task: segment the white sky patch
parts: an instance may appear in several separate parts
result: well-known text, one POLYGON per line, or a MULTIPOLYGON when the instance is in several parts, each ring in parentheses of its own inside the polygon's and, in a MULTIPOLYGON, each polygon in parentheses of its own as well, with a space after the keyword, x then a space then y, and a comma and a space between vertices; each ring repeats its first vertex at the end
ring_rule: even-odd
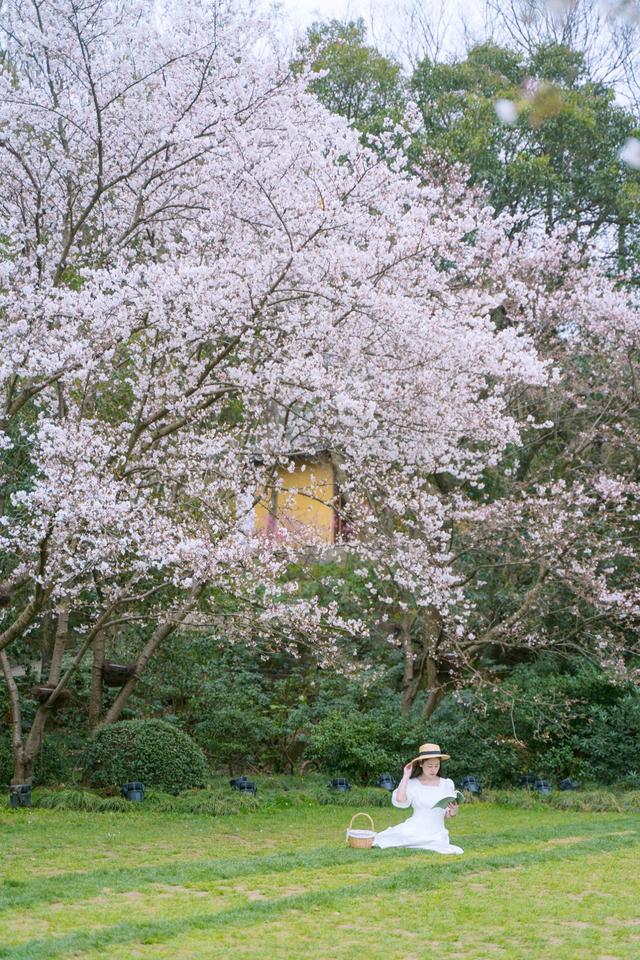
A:
POLYGON ((304 29, 315 21, 324 21, 329 19, 352 20, 362 17, 368 22, 370 17, 370 5, 368 0, 280 0, 277 5, 293 28, 304 29))
MULTIPOLYGON (((279 47, 285 56, 292 56, 310 24, 336 19, 342 22, 363 18, 367 31, 367 42, 401 64, 407 74, 411 73, 419 61, 428 56, 442 62, 464 59, 469 48, 492 37, 497 42, 509 46, 509 37, 497 31, 498 23, 488 8, 488 0, 360 0, 246 0, 260 13, 272 15, 279 47)), ((640 27, 640 0, 596 0, 594 10, 605 17, 599 25, 637 31, 640 27)), ((635 81, 630 89, 628 76, 617 68, 617 74, 606 79, 614 88, 618 105, 635 108, 640 81, 635 81)), ((543 0, 547 14, 559 30, 563 21, 574 7, 576 0, 543 0)), ((632 58, 634 70, 640 77, 640 48, 636 40, 636 53, 632 58)), ((602 42, 603 50, 611 40, 609 29, 602 42)), ((592 55, 598 68, 598 51, 594 48, 592 55)))
MULTIPOLYGON (((342 22, 363 18, 367 29, 368 41, 384 53, 390 54, 403 61, 405 52, 397 48, 397 36, 410 30, 408 12, 412 0, 258 0, 258 10, 271 10, 279 17, 285 32, 292 38, 302 36, 311 23, 336 19, 342 22)), ((419 0, 424 6, 424 14, 429 18, 431 14, 435 17, 433 23, 439 23, 438 30, 443 29, 446 36, 444 51, 448 54, 463 54, 465 47, 463 36, 466 29, 479 30, 485 0, 470 5, 466 0, 419 0), (442 13, 442 23, 438 20, 442 13)))

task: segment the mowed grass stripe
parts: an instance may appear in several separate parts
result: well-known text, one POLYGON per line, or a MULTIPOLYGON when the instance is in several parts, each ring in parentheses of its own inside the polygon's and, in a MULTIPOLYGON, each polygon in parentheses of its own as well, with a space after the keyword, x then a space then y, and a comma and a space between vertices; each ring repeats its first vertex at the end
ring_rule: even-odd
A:
MULTIPOLYGON (((472 874, 470 878, 421 892, 376 895, 353 901, 347 898, 327 911, 312 907, 304 912, 291 912, 261 923, 258 938, 252 938, 250 929, 237 926, 192 933, 167 943, 110 948, 108 960, 220 960, 231 957, 237 960, 328 960, 434 960, 542 960, 637 960, 640 956, 640 929, 636 907, 640 892, 637 874, 638 846, 590 857, 577 871, 575 863, 527 865, 493 872, 472 874)), ((83 954, 82 960, 103 960, 107 953, 83 954)))
MULTIPOLYGON (((188 887, 176 884, 145 884, 134 890, 117 893, 112 888, 103 888, 99 896, 70 903, 63 901, 33 904, 25 911, 6 911, 0 917, 0 942, 14 946, 31 939, 50 937, 53 927, 64 925, 65 931, 87 927, 95 930, 119 923, 122 917, 134 913, 137 922, 145 922, 161 915, 166 919, 182 917, 202 906, 204 897, 213 910, 228 909, 246 904, 247 900, 263 900, 292 893, 310 894, 318 890, 330 890, 345 884, 389 874, 390 862, 395 865, 402 861, 410 869, 425 869, 425 862, 433 862, 433 855, 412 851, 351 852, 350 862, 338 867, 310 868, 307 863, 285 872, 258 872, 223 880, 214 876, 206 882, 188 887)), ((524 852, 524 846, 516 848, 512 845, 492 848, 492 853, 504 856, 524 852)), ((565 839, 554 838, 551 843, 574 844, 585 838, 573 836, 565 839)))
POLYGON ((1 960, 47 960, 120 945, 140 943, 161 943, 175 937, 188 935, 191 931, 212 930, 238 925, 252 928, 254 937, 256 924, 274 919, 290 911, 329 910, 362 897, 367 898, 393 892, 422 893, 452 881, 458 886, 462 881, 484 873, 543 864, 548 865, 571 862, 585 868, 585 859, 598 854, 612 852, 630 846, 629 834, 605 835, 565 846, 507 855, 439 860, 425 859, 423 869, 416 869, 415 862, 409 867, 389 875, 331 890, 285 896, 213 912, 198 913, 173 921, 160 920, 149 923, 122 923, 96 931, 76 931, 65 936, 30 941, 15 947, 0 948, 1 960))
MULTIPOLYGON (((5 880, 0 886, 0 911, 55 902, 73 903, 97 896, 107 889, 112 893, 124 893, 157 884, 168 886, 206 885, 215 880, 222 881, 262 875, 287 873, 304 869, 345 868, 364 865, 370 870, 382 858, 395 859, 416 858, 416 851, 395 850, 364 852, 341 847, 329 850, 322 847, 298 853, 259 855, 203 860, 171 861, 164 866, 105 868, 81 873, 77 871, 46 877, 35 877, 29 880, 5 880)), ((465 862, 469 864, 469 856, 507 846, 515 853, 537 847, 540 843, 557 842, 574 838, 609 836, 614 832, 635 834, 639 831, 638 817, 616 816, 593 821, 571 820, 566 824, 495 831, 479 836, 467 837, 460 830, 458 835, 466 849, 465 862)))
MULTIPOLYGON (((343 841, 345 828, 354 809, 326 807, 314 808, 312 816, 308 808, 215 818, 198 815, 181 816, 142 811, 135 815, 39 810, 0 812, 0 833, 2 840, 0 872, 14 881, 30 882, 34 876, 52 877, 86 872, 89 861, 94 869, 137 868, 142 861, 146 866, 158 868, 168 862, 197 862, 205 859, 231 858, 286 854, 308 851, 311 837, 317 847, 335 847, 343 841)), ((581 830, 599 829, 604 817, 596 813, 566 813, 549 809, 527 810, 474 802, 466 807, 455 825, 454 836, 482 838, 487 832, 494 834, 498 824, 502 835, 514 830, 534 830, 538 824, 562 828, 573 820, 581 822, 581 830)), ((378 830, 393 824, 402 817, 390 808, 372 810, 378 830)), ((615 816, 630 816, 628 812, 618 811, 615 816)))

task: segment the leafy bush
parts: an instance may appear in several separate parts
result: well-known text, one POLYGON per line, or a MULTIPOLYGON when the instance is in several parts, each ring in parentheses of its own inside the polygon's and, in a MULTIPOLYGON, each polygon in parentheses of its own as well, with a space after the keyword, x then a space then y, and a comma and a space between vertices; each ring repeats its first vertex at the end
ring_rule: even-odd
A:
POLYGON ((194 737, 206 752, 214 767, 227 767, 230 773, 241 769, 248 763, 254 765, 260 762, 260 755, 265 752, 270 738, 274 735, 274 723, 269 714, 269 697, 264 694, 255 675, 246 670, 230 671, 226 677, 215 676, 204 681, 198 696, 197 713, 200 718, 193 726, 194 737))
POLYGON ((395 705, 366 712, 332 711, 320 720, 310 734, 305 757, 316 762, 321 770, 333 776, 345 776, 360 784, 373 784, 380 773, 386 771, 399 779, 404 764, 416 753, 420 743, 427 741, 436 742, 453 758, 443 765, 443 776, 458 779, 465 774, 476 773, 486 786, 513 784, 523 764, 521 753, 507 738, 497 737, 491 723, 481 723, 473 711, 452 701, 448 708, 427 722, 415 716, 402 716, 395 705))
POLYGON ((208 766, 204 754, 188 735, 165 721, 153 720, 122 721, 98 730, 87 752, 86 771, 88 781, 95 786, 119 787, 127 781, 141 780, 147 786, 155 786, 173 793, 204 785, 208 776, 208 766))
MULTIPOLYGON (((73 782, 76 778, 78 769, 84 749, 86 749, 86 738, 79 733, 63 734, 54 732, 46 735, 43 747, 34 764, 33 781, 34 785, 47 786, 73 782)), ((7 784, 11 781, 13 773, 13 760, 11 743, 8 737, 0 737, 0 785, 7 784)))
POLYGON ((10 783, 12 777, 13 763, 11 743, 8 736, 0 736, 0 786, 5 785, 10 783))
POLYGON ((448 697, 430 722, 428 739, 439 743, 453 756, 445 769, 455 780, 466 774, 476 774, 486 788, 517 784, 518 773, 529 772, 553 781, 569 777, 578 781, 606 786, 617 783, 636 788, 640 785, 640 697, 637 692, 610 683, 604 675, 589 664, 579 663, 568 669, 549 656, 532 664, 513 668, 501 684, 488 693, 465 692, 459 698, 448 697))
POLYGON ((604 784, 609 784, 617 782, 640 786, 640 696, 636 693, 629 693, 613 705, 593 709, 588 729, 574 737, 573 748, 584 755, 589 767, 589 779, 604 784))
POLYGON ((77 780, 80 773, 82 763, 89 741, 87 734, 83 731, 71 731, 66 733, 58 732, 51 732, 46 734, 42 750, 34 765, 34 783, 40 785, 69 784, 77 780))
POLYGON ((406 761, 407 757, 420 741, 420 734, 406 718, 402 717, 394 710, 382 708, 366 712, 336 710, 330 712, 320 720, 310 732, 304 757, 315 762, 321 770, 333 776, 345 776, 361 783, 372 783, 383 771, 397 772, 406 761))

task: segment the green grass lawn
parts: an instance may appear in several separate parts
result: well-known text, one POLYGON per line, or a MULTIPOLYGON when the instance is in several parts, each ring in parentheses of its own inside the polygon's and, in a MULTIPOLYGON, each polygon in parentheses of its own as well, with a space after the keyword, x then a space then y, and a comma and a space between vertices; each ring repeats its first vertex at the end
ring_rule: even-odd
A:
MULTIPOLYGON (((451 828, 452 840, 466 848, 462 858, 398 850, 351 850, 344 846, 344 833, 352 810, 330 806, 239 813, 218 818, 138 811, 136 815, 35 810, 0 811, 0 959, 43 960, 50 958, 176 960, 221 958, 315 960, 424 960, 433 957, 464 960, 542 958, 557 960, 638 960, 640 956, 640 819, 637 814, 572 812, 549 809, 522 810, 482 803, 465 806, 451 828)), ((401 820, 406 814, 390 807, 370 810, 379 830, 401 820)))

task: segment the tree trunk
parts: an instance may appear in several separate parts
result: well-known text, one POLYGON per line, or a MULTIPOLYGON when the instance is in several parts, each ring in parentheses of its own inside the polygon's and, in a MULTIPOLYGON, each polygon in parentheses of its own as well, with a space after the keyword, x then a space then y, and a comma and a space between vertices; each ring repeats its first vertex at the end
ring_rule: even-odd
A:
POLYGON ((414 682, 415 669, 414 668, 414 651, 410 620, 408 615, 405 611, 402 616, 400 631, 400 641, 403 658, 403 669, 401 714, 405 715, 409 713, 413 704, 416 694, 414 682))
POLYGON ((619 266, 622 267, 625 261, 626 253, 626 224, 623 220, 618 223, 618 250, 619 266))
POLYGON ((59 613, 49 676, 50 682, 57 684, 45 702, 39 705, 26 740, 23 734, 19 692, 12 675, 10 663, 5 651, 0 651, 0 662, 8 688, 12 712, 14 771, 12 783, 32 784, 33 766, 42 748, 47 723, 60 694, 66 687, 70 678, 78 667, 95 638, 100 635, 104 624, 112 610, 111 606, 101 614, 79 649, 72 662, 62 675, 62 667, 64 654, 68 641, 68 628, 69 612, 64 606, 59 613))
POLYGON ((33 773, 33 762, 27 763, 23 756, 23 752, 19 750, 14 749, 13 760, 13 775, 11 781, 11 785, 25 784, 32 785, 33 773))
POLYGON ((8 688, 11 707, 12 721, 13 774, 11 784, 31 784, 33 776, 33 767, 42 743, 47 715, 41 716, 42 706, 38 710, 31 731, 25 742, 22 729, 22 716, 18 689, 12 674, 10 662, 5 651, 0 651, 0 663, 8 688))
MULTIPOLYGON (((28 735, 25 742, 20 729, 19 743, 17 736, 14 736, 14 769, 12 783, 32 784, 33 767, 42 747, 47 723, 51 713, 51 706, 45 703, 40 705, 37 710, 28 735)), ((63 604, 57 614, 56 632, 52 650, 48 677, 49 683, 59 684, 60 680, 64 655, 68 639, 69 605, 63 604)), ((19 700, 16 713, 20 714, 19 700)), ((19 694, 16 687, 15 694, 19 694)))
POLYGON ((27 738, 20 750, 14 753, 14 770, 13 783, 32 783, 34 765, 43 745, 46 726, 52 710, 45 704, 39 706, 27 738))
POLYGON ((90 697, 88 711, 88 722, 90 731, 94 730, 98 723, 102 707, 103 683, 103 667, 105 655, 105 651, 106 639, 103 631, 96 638, 93 645, 93 658, 90 697))
POLYGON ((431 606, 426 610, 421 654, 416 664, 414 637, 408 617, 404 616, 401 625, 400 639, 404 663, 401 712, 405 715, 410 711, 420 690, 424 688, 426 674, 427 699, 423 714, 425 719, 430 717, 443 698, 449 686, 448 681, 440 682, 438 668, 438 649, 442 635, 443 625, 441 614, 435 607, 431 606))
POLYGON ((97 726, 105 726, 118 721, 124 708, 148 662, 161 644, 184 620, 188 614, 192 610, 204 588, 204 584, 199 583, 194 586, 188 599, 180 608, 163 623, 158 626, 142 650, 135 664, 134 671, 132 675, 121 689, 114 702, 104 718, 97 726))
POLYGON ((67 602, 60 607, 57 614, 56 632, 51 657, 48 677, 49 683, 58 684, 60 680, 64 655, 67 646, 68 640, 69 606, 67 602))
POLYGON ((445 683, 439 683, 438 674, 437 661, 431 657, 427 657, 426 662, 428 695, 423 713, 424 719, 429 719, 438 707, 445 695, 447 688, 445 683))
MULTIPOLYGON (((33 777, 33 767, 42 746, 46 725, 52 709, 46 704, 40 705, 37 710, 30 731, 25 741, 23 734, 21 710, 19 692, 12 674, 10 662, 5 651, 0 651, 0 661, 7 685, 11 704, 12 722, 13 774, 11 784, 31 784, 33 777)), ((66 622, 61 628, 66 637, 66 622)))
POLYGON ((0 633, 0 650, 4 649, 16 639, 22 636, 25 631, 30 625, 44 606, 51 592, 50 588, 44 590, 39 587, 36 587, 34 594, 22 611, 11 625, 2 633, 0 633))
POLYGON ((31 783, 32 768, 25 763, 22 730, 22 719, 19 694, 13 675, 10 662, 6 653, 3 649, 0 653, 0 663, 8 690, 11 709, 11 718, 13 765, 13 775, 11 783, 16 784, 31 783))
POLYGON ((55 642, 55 617, 51 609, 47 609, 42 617, 41 624, 42 650, 40 672, 38 679, 44 682, 45 677, 50 670, 55 642))
POLYGON ((425 719, 430 718, 446 693, 446 686, 440 682, 438 672, 439 646, 443 630, 442 616, 435 606, 430 606, 427 611, 424 630, 424 642, 426 675, 427 697, 423 714, 425 719))
POLYGON ((551 236, 554 226, 554 217, 553 194, 552 188, 550 186, 547 188, 545 217, 546 223, 546 233, 551 236))

